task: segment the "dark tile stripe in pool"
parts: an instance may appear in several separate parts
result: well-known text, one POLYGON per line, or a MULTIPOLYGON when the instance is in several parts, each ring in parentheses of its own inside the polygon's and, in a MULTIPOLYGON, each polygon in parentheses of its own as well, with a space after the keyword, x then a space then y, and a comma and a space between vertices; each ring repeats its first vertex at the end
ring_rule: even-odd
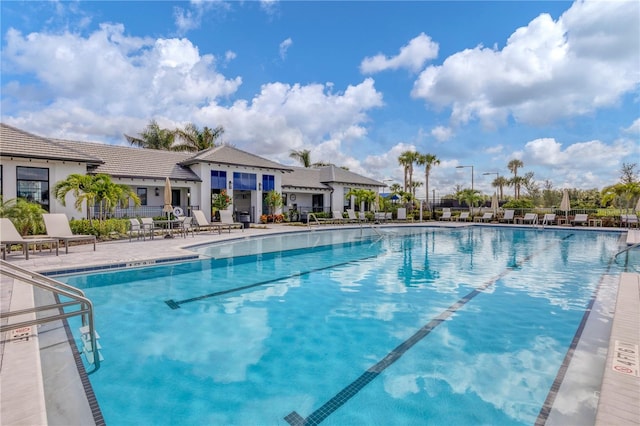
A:
MULTIPOLYGON (((475 289, 452 305, 420 329, 413 335, 394 349, 375 365, 371 367, 355 380, 306 418, 294 411, 287 415, 284 419, 292 426, 318 425, 325 419, 343 405, 380 374, 385 369, 395 362, 412 347, 453 314, 476 296, 512 271, 518 269, 537 254, 534 253, 506 269, 498 275, 475 289)), ((564 241, 574 235, 573 234, 564 237, 559 241, 564 241)))
POLYGON ((259 282, 216 292, 179 301, 175 301, 172 299, 164 301, 171 309, 179 309, 181 304, 184 304, 202 300, 252 288, 257 287, 287 279, 307 275, 311 273, 333 268, 377 257, 377 255, 369 256, 354 260, 312 269, 307 271, 297 273, 282 277, 279 277, 259 282))

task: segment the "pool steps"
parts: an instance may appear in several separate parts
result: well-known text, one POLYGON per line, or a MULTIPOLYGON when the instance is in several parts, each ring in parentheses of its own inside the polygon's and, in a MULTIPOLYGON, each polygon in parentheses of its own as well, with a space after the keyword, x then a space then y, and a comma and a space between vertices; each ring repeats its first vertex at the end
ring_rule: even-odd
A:
MULTIPOLYGON (((82 352, 85 356, 88 363, 92 365, 96 364, 95 363, 94 352, 91 342, 91 338, 90 331, 88 326, 84 326, 79 328, 81 334, 82 348, 82 352)), ((102 355, 100 351, 102 348, 99 342, 100 337, 97 331, 94 330, 96 345, 96 351, 100 362, 104 361, 104 357, 102 355)))

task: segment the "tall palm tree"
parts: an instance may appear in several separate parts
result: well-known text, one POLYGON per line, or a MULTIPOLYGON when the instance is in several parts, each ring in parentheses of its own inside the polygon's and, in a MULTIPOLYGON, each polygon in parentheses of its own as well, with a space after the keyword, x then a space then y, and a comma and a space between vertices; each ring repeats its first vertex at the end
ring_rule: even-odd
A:
MULTIPOLYGON (((425 189, 426 199, 429 200, 429 178, 433 165, 440 165, 440 160, 433 154, 428 153, 426 154, 419 154, 417 161, 417 164, 420 165, 425 166, 425 189)), ((427 201, 427 206, 431 206, 430 205, 427 201)))
POLYGON ((135 145, 143 148, 163 150, 171 150, 175 139, 174 131, 160 128, 158 124, 155 120, 151 120, 139 137, 135 137, 127 135, 124 135, 131 145, 135 145))
POLYGON ((399 156, 398 160, 399 164, 404 167, 404 192, 411 191, 413 185, 413 166, 417 161, 420 154, 414 151, 405 151, 399 156))
POLYGON ((309 150, 303 149, 305 150, 291 150, 289 156, 294 159, 300 162, 303 166, 303 167, 308 168, 312 166, 310 152, 310 150, 309 150))
POLYGON ((173 146, 171 150, 178 151, 196 152, 216 146, 216 141, 221 137, 224 132, 224 128, 221 125, 213 129, 205 126, 201 131, 194 123, 189 123, 182 129, 176 129, 174 132, 174 136, 179 142, 178 144, 173 146))
POLYGON ((514 198, 519 199, 520 191, 520 187, 524 181, 522 179, 518 179, 518 174, 517 176, 518 169, 524 166, 524 164, 521 160, 517 159, 513 159, 509 161, 507 166, 510 171, 515 175, 511 180, 510 184, 514 187, 514 198))
POLYGON ((498 189, 499 194, 499 198, 501 201, 504 197, 504 187, 509 185, 509 179, 503 176, 498 176, 497 178, 493 180, 492 185, 493 187, 498 189))

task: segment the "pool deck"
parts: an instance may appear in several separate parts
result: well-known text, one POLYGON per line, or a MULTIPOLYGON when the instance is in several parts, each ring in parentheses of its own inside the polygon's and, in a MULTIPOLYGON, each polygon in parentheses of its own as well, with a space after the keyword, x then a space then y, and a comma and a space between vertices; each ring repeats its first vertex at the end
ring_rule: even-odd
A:
MULTIPOLYGON (((205 232, 184 238, 165 239, 157 237, 153 240, 139 241, 123 240, 99 243, 94 253, 92 245, 79 245, 70 247, 68 255, 61 249, 59 257, 46 251, 30 254, 28 261, 20 254, 9 254, 7 258, 11 263, 36 272, 68 271, 91 267, 104 267, 116 264, 126 267, 144 266, 158 262, 185 259, 195 255, 187 247, 232 239, 242 239, 282 233, 308 231, 306 226, 269 225, 269 227, 260 227, 220 234, 205 232)), ((597 410, 596 425, 640 425, 640 378, 638 374, 638 348, 640 337, 640 274, 625 273, 621 276, 602 387, 597 410), (623 367, 633 363, 631 370, 635 375, 623 367), (635 349, 635 359, 632 353, 635 349)), ((47 335, 48 330, 44 326, 33 330, 28 339, 12 340, 9 332, 0 341, 0 423, 8 425, 44 425, 57 423, 52 417, 52 411, 66 411, 54 414, 78 424, 95 424, 88 402, 86 407, 74 407, 75 412, 71 413, 54 405, 46 396, 41 355, 43 345, 52 346, 47 335)), ((34 295, 32 287, 2 275, 0 298, 1 312, 24 308, 33 303, 34 295)), ((484 224, 455 222, 424 222, 422 225, 450 227, 469 226, 485 226, 484 224)), ((627 245, 640 243, 640 230, 630 230, 626 236, 627 245)), ((345 225, 324 225, 313 229, 344 229, 345 225)), ((71 399, 83 390, 76 389, 64 389, 71 399)), ((411 226, 420 225, 418 222, 405 224, 411 226)), ((517 225, 501 225, 512 227, 517 225)))

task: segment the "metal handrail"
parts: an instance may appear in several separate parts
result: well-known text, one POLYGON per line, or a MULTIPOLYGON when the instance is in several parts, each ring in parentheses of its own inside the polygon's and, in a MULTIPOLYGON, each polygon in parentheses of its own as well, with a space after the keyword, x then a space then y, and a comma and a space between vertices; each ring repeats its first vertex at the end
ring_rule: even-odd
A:
POLYGON ((0 319, 21 315, 57 309, 62 313, 0 326, 0 332, 12 331, 19 328, 42 324, 81 315, 82 325, 88 326, 92 351, 94 351, 94 369, 87 374, 92 374, 100 368, 100 357, 97 351, 96 335, 94 321, 93 304, 84 294, 81 290, 40 274, 25 269, 12 264, 4 260, 0 260, 1 274, 51 292, 59 296, 63 296, 73 300, 3 313, 0 313, 0 319), (64 313, 61 308, 69 307, 79 305, 78 310, 64 313))
POLYGON ((639 242, 625 248, 626 249, 621 250, 617 253, 614 256, 614 261, 617 257, 617 256, 630 250, 637 247, 640 247, 640 242, 639 242))

